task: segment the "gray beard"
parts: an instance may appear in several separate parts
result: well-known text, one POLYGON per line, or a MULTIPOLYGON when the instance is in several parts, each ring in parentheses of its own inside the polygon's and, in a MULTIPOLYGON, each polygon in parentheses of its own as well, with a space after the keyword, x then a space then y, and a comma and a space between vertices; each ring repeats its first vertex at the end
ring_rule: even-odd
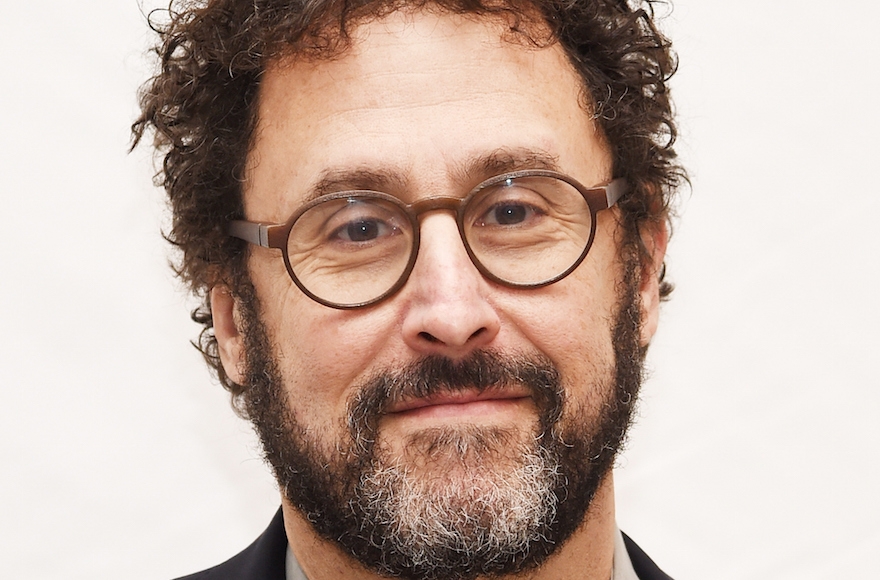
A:
MULTIPOLYGON (((426 430, 409 444, 407 456, 431 446, 426 463, 423 456, 416 460, 424 464, 414 469, 409 461, 392 462, 380 457, 372 471, 363 475, 356 492, 361 519, 383 532, 373 538, 382 553, 395 555, 408 570, 419 571, 420 577, 465 577, 467 570, 482 572, 491 569, 490 562, 514 561, 543 540, 547 522, 555 520, 557 497, 553 490, 559 485, 559 463, 538 445, 516 445, 509 441, 516 434, 470 428, 466 429, 426 430)), ((385 566, 385 572, 392 573, 391 566, 385 566)))
POLYGON ((559 374, 547 357, 479 351, 461 362, 430 356, 401 369, 388 369, 355 388, 349 407, 345 439, 328 443, 317 440, 297 419, 295 409, 291 409, 252 286, 239 293, 245 338, 248 388, 244 396, 245 409, 261 440, 265 455, 287 500, 295 506, 320 536, 336 544, 367 568, 383 576, 431 580, 471 580, 481 576, 502 576, 538 567, 582 525, 592 500, 624 442, 640 384, 643 353, 638 343, 639 319, 635 265, 626 268, 622 295, 612 333, 615 361, 604 377, 595 377, 592 391, 602 398, 587 409, 567 402, 559 374), (460 427, 420 430, 405 443, 403 457, 392 458, 377 426, 384 411, 403 397, 421 397, 435 392, 503 387, 515 383, 529 388, 539 413, 531 429, 460 427))

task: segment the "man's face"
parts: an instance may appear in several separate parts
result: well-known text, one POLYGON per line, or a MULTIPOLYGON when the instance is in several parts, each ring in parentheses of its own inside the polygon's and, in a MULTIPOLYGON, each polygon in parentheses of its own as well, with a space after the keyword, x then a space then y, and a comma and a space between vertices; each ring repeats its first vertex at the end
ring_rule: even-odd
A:
MULTIPOLYGON (((521 553, 549 554, 553 547, 535 548, 540 535, 557 545, 578 526, 596 488, 602 484, 625 428, 638 381, 638 349, 651 338, 656 317, 655 282, 638 283, 638 263, 621 259, 621 232, 613 209, 600 213, 595 241, 586 260, 563 281, 538 289, 511 289, 485 280, 468 258, 451 211, 428 212, 421 219, 422 241, 414 271, 401 291, 378 305, 356 310, 334 310, 312 301, 293 285, 277 252, 255 248, 248 262, 255 300, 233 302, 215 291, 214 318, 224 366, 232 379, 254 387, 247 404, 290 504, 313 513, 324 536, 346 535, 333 525, 365 528, 364 518, 387 520, 375 530, 408 527, 409 539, 438 533, 413 528, 415 521, 432 518, 459 530, 459 541, 483 542, 487 527, 532 505, 542 508, 522 522, 508 523, 486 545, 445 549, 461 558, 458 576, 448 570, 437 577, 466 577, 483 571, 509 571, 535 564, 521 553), (583 504, 572 512, 560 504, 566 479, 583 480, 573 501, 583 504), (559 532, 561 509, 577 515, 559 532), (442 504, 440 512, 418 511, 418 506, 442 504), (411 497, 406 505, 387 507, 402 496, 411 497), (472 514, 456 524, 454 514, 472 514), (492 569, 489 560, 505 564, 492 569)), ((281 223, 309 197, 329 190, 374 189, 411 202, 427 196, 462 196, 488 177, 516 169, 554 168, 591 187, 612 179, 609 152, 583 103, 580 81, 557 45, 539 50, 507 34, 498 22, 446 15, 398 12, 355 29, 353 47, 332 60, 285 60, 268 69, 261 87, 258 127, 244 190, 247 220, 281 223)), ((422 573, 436 553, 427 540, 421 552, 406 555, 409 562, 387 571, 422 573)))

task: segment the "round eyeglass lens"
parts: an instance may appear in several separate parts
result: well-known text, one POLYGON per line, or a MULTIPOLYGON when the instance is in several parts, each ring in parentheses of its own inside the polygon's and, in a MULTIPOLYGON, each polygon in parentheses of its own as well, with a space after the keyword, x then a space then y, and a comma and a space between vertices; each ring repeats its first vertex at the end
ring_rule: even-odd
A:
POLYGON ((462 219, 463 231, 474 256, 484 268, 503 281, 517 285, 537 285, 553 279, 565 272, 581 259, 591 239, 593 219, 588 203, 576 187, 558 178, 546 176, 528 176, 506 179, 477 191, 469 201, 462 219))
POLYGON ((303 289, 324 301, 343 306, 360 304, 371 301, 385 293, 395 285, 406 270, 412 250, 414 233, 411 223, 401 207, 385 199, 368 195, 353 195, 321 202, 308 209, 296 220, 289 234, 287 251, 291 273, 303 289))

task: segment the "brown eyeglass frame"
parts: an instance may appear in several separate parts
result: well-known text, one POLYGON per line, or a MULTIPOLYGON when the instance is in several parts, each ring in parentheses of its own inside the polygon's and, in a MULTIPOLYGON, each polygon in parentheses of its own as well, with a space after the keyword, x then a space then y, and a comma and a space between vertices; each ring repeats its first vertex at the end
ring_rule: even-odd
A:
POLYGON ((229 222, 227 232, 231 236, 262 247, 280 249, 290 278, 303 293, 316 302, 335 309, 353 309, 365 307, 379 302, 398 292, 406 283, 417 259, 420 245, 420 229, 419 216, 429 211, 448 210, 455 213, 460 236, 471 261, 482 275, 489 280, 508 287, 519 288, 536 288, 551 284, 564 278, 577 268, 585 258, 591 247, 595 236, 598 212, 611 207, 630 190, 625 178, 617 178, 602 186, 587 188, 571 177, 554 171, 546 170, 521 170, 496 176, 481 183, 462 198, 443 196, 422 199, 407 205, 396 197, 380 192, 368 190, 342 191, 321 196, 299 207, 286 222, 282 224, 239 220, 229 222), (472 198, 482 190, 508 180, 529 177, 549 177, 565 182, 577 189, 585 199, 591 215, 590 235, 580 256, 562 273, 537 283, 521 283, 508 281, 493 274, 477 259, 465 235, 464 209, 472 198), (411 253, 406 266, 399 278, 389 289, 377 297, 360 303, 342 304, 331 302, 314 294, 304 286, 293 271, 288 254, 288 237, 297 220, 309 209, 325 202, 344 198, 363 198, 384 200, 400 208, 409 220, 413 229, 413 239, 411 253))

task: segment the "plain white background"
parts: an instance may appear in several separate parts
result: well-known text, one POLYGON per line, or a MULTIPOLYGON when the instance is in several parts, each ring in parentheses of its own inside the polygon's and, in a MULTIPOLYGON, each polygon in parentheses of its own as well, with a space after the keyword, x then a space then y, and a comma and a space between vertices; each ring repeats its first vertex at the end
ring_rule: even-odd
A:
MULTIPOLYGON (((880 6, 864 2, 679 0, 662 25, 676 43, 682 65, 673 85, 682 123, 681 153, 693 175, 693 192, 685 194, 667 263, 678 288, 663 312, 637 426, 617 470, 618 522, 677 580, 868 578, 880 575, 880 503, 878 346, 880 263, 877 106, 880 6)), ((86 0, 74 3, 5 3, 0 49, 0 159, 3 217, 0 229, 0 560, 4 578, 66 579, 166 579, 218 563, 248 544, 264 527, 278 505, 277 492, 246 424, 233 417, 225 392, 210 380, 197 353, 188 343, 199 330, 186 316, 192 302, 167 269, 168 250, 158 234, 165 221, 162 192, 151 187, 151 155, 145 147, 128 156, 128 126, 136 114, 135 89, 147 77, 149 32, 135 0, 86 0)))

